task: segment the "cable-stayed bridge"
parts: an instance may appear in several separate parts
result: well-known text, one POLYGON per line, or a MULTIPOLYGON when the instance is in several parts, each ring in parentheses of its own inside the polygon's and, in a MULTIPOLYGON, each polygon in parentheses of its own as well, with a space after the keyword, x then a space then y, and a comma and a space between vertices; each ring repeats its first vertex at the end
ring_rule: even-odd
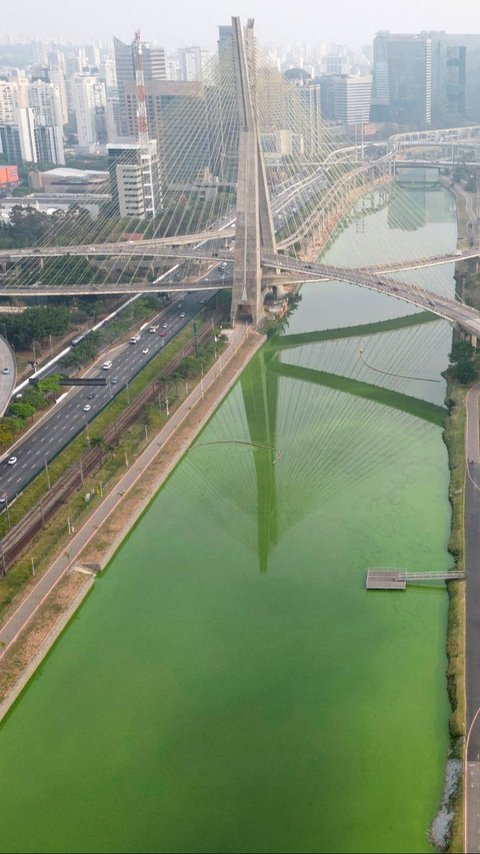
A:
MULTIPOLYGON (((189 96, 174 99, 158 118, 157 137, 160 159, 158 198, 162 198, 160 212, 149 218, 121 209, 143 181, 142 137, 126 148, 121 162, 112 165, 110 179, 111 201, 95 222, 87 221, 78 209, 58 220, 32 247, 0 250, 0 295, 52 295, 145 293, 225 287, 232 287, 232 322, 248 317, 256 324, 262 323, 265 292, 297 281, 337 279, 391 295, 443 317, 473 336, 480 334, 480 312, 419 285, 393 280, 389 273, 430 267, 480 256, 478 247, 439 257, 425 256, 406 261, 359 268, 337 267, 316 262, 345 215, 368 193, 375 194, 377 205, 385 204, 392 192, 395 162, 407 146, 479 144, 480 126, 395 135, 382 151, 376 146, 344 144, 336 129, 321 120, 317 107, 273 68, 257 48, 252 19, 245 28, 233 17, 231 43, 223 47, 202 84, 189 90, 189 96), (215 276, 221 264, 225 272, 215 276)), ((137 116, 144 113, 137 104, 137 116)))

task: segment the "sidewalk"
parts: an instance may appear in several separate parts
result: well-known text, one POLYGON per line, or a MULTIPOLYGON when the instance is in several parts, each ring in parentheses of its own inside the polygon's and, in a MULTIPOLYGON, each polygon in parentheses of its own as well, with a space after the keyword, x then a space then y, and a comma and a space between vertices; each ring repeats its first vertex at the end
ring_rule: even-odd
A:
MULTIPOLYGON (((18 637, 23 628, 40 607, 56 584, 77 561, 79 556, 86 546, 98 533, 99 529, 119 506, 127 493, 132 489, 190 413, 193 407, 201 400, 235 355, 249 333, 248 327, 239 327, 228 332, 230 344, 198 385, 172 415, 168 422, 139 456, 124 475, 71 540, 66 551, 56 559, 17 609, 0 630, 0 660, 18 637)), ((256 344, 236 371, 233 377, 224 385, 219 387, 214 400, 177 452, 170 457, 169 463, 156 484, 154 491, 145 498, 129 521, 129 528, 133 525, 152 497, 176 465, 191 442, 236 381, 246 363, 263 344, 266 338, 250 331, 250 336, 255 336, 256 344)), ((128 532, 128 528, 123 528, 121 536, 111 544, 102 562, 102 569, 128 532)))

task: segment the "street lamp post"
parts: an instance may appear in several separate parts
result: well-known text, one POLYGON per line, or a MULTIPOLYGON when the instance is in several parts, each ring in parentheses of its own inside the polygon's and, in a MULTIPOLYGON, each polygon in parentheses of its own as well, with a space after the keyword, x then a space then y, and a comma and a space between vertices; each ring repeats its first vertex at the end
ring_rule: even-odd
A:
POLYGON ((51 485, 49 473, 48 464, 46 456, 45 455, 44 462, 47 479, 48 489, 49 490, 51 489, 51 485))
POLYGON ((84 424, 87 442, 89 449, 91 446, 90 437, 88 425, 88 422, 85 416, 84 418, 84 424))

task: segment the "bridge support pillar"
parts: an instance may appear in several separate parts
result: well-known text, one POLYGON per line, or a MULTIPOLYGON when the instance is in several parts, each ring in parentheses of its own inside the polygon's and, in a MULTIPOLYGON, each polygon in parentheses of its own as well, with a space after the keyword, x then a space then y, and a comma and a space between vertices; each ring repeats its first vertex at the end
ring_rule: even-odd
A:
POLYGON ((234 63, 239 123, 239 147, 237 191, 236 228, 231 315, 232 325, 241 317, 250 318, 257 326, 264 316, 261 280, 261 248, 276 251, 273 221, 264 163, 251 91, 246 46, 249 54, 253 54, 253 20, 249 19, 246 31, 246 45, 240 19, 234 16, 232 23, 234 63))

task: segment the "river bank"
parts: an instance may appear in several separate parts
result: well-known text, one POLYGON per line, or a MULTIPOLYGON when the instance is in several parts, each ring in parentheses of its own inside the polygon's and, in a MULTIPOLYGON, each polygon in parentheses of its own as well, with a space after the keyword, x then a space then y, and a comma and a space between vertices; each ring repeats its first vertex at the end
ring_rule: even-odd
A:
MULTIPOLYGON (((465 620, 466 616, 465 583, 451 583, 447 585, 449 600, 446 649, 447 653, 447 688, 452 712, 449 723, 451 745, 449 758, 461 760, 463 768, 466 712, 465 673, 465 620)), ((448 384, 448 397, 452 404, 443 435, 448 452, 450 474, 449 497, 451 508, 451 534, 448 548, 455 561, 455 568, 461 571, 465 570, 464 551, 464 494, 465 472, 465 399, 467 390, 450 378, 448 384)), ((454 794, 450 799, 449 808, 453 813, 450 838, 447 850, 453 854, 459 854, 463 851, 464 837, 464 793, 462 772, 459 778, 454 794)))
MULTIPOLYGON (((449 499, 451 506, 451 534, 448 548, 454 558, 456 568, 465 571, 464 540, 465 510, 464 505, 465 469, 465 437, 466 421, 465 398, 468 389, 449 377, 447 381, 447 399, 450 411, 443 435, 448 452, 450 476, 449 499)), ((463 769, 466 726, 465 641, 466 602, 465 597, 466 585, 450 583, 448 587, 449 602, 446 651, 448 663, 447 672, 447 686, 452 712, 449 723, 451 742, 450 757, 461 760, 463 769)), ((452 854, 458 854, 464 850, 464 789, 462 772, 449 806, 453 814, 450 839, 446 850, 452 854)), ((454 185, 444 184, 456 201, 457 230, 458 234, 457 245, 459 249, 466 248, 466 227, 468 220, 465 196, 457 191, 454 185)))
MULTIPOLYGON (((104 569, 122 543, 127 537, 191 443, 235 382, 247 363, 264 343, 265 337, 256 333, 248 334, 248 329, 231 333, 229 344, 219 360, 172 415, 168 425, 168 435, 163 436, 167 428, 160 431, 117 484, 114 502, 110 494, 76 535, 78 546, 73 543, 65 554, 65 567, 38 604, 34 602, 28 620, 16 627, 10 640, 2 640, 4 647, 0 669, 0 722, 7 713, 41 662, 45 657, 93 585, 93 576, 87 567, 95 564, 95 571, 104 569), (104 518, 98 522, 98 514, 104 518)), ((20 607, 6 624, 10 625, 20 607)), ((4 626, 0 632, 0 639, 4 638, 4 626)))

